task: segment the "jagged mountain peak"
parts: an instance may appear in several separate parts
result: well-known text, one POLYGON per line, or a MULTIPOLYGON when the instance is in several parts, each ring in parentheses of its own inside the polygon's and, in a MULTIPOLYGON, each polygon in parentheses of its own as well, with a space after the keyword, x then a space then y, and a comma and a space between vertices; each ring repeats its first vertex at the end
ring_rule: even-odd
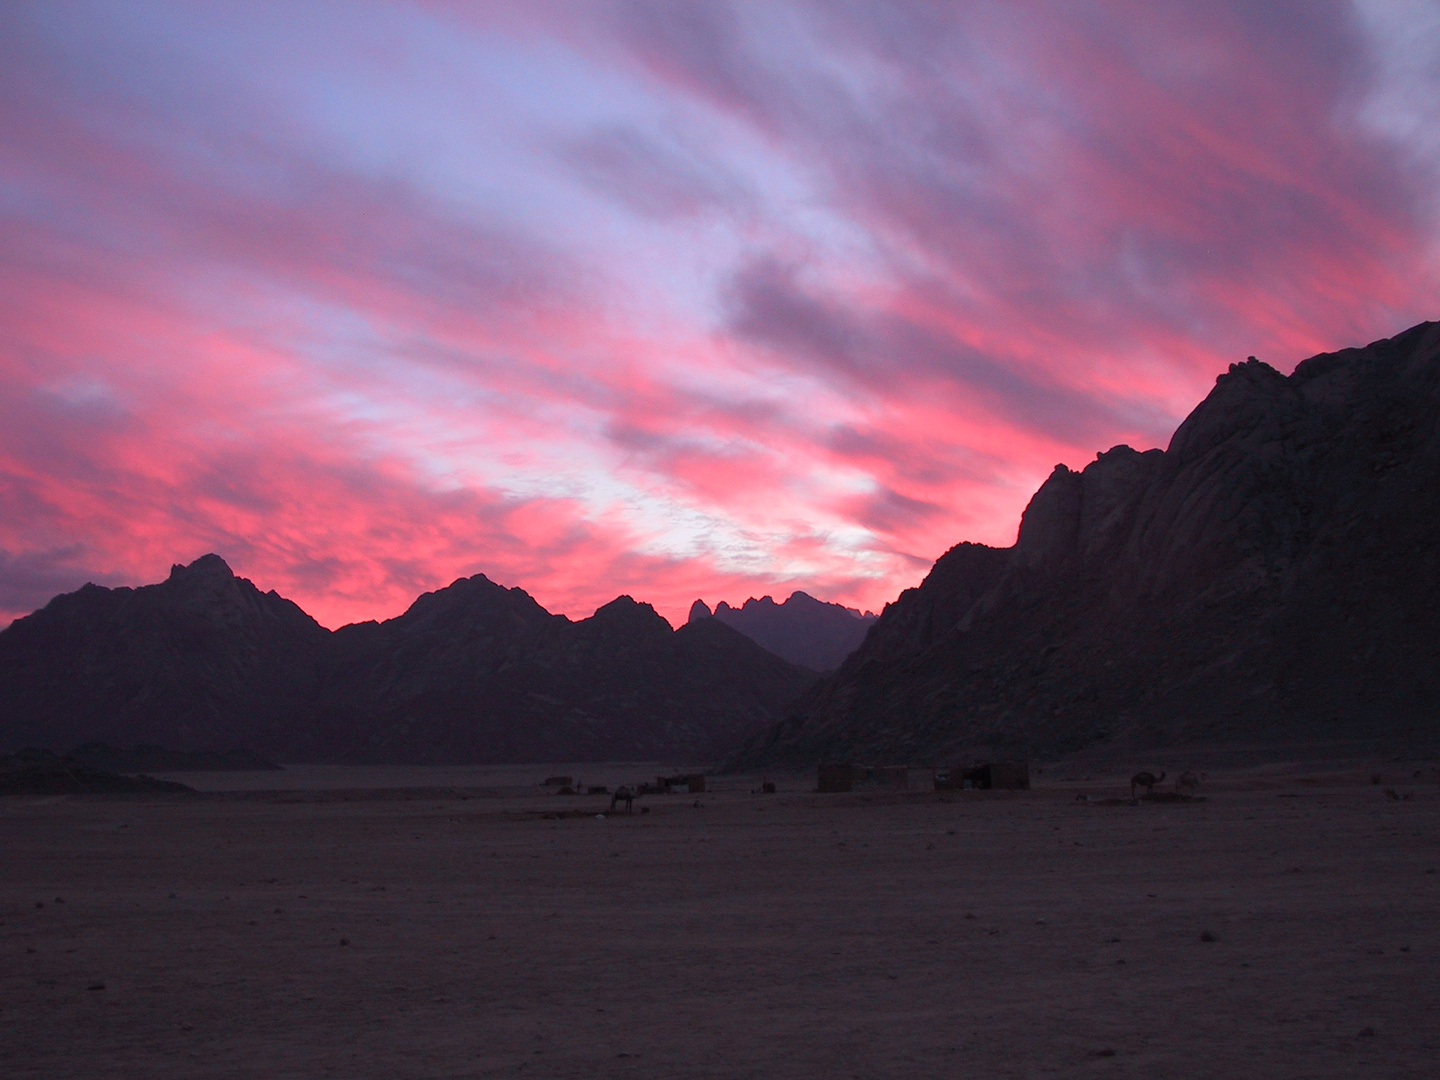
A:
POLYGON ((287 600, 257 590, 214 557, 176 568, 165 582, 133 589, 88 588, 64 595, 0 633, 0 746, 152 743, 179 750, 245 747, 286 760, 468 762, 647 759, 706 760, 721 756, 780 712, 815 676, 770 654, 728 627, 709 621, 678 634, 650 605, 622 595, 578 623, 546 611, 522 589, 502 587, 480 573, 421 596, 398 618, 326 631, 287 600))
POLYGON ((658 633, 662 628, 667 633, 674 631, 672 625, 647 602, 641 602, 626 594, 622 594, 596 610, 589 620, 583 620, 583 624, 589 624, 595 627, 622 627, 658 633))
POLYGON ((206 578, 219 578, 228 579, 236 577, 231 568, 224 558, 212 552, 203 555, 188 564, 172 564, 168 581, 176 582, 206 578))
POLYGON ((1390 339, 1305 360, 1288 376, 1253 358, 1231 366, 1177 430, 1166 451, 1113 447, 1078 472, 1059 465, 1029 502, 1012 548, 960 544, 940 558, 924 582, 889 605, 865 643, 836 675, 816 687, 779 728, 760 737, 737 764, 798 763, 837 754, 943 763, 963 753, 1043 753, 1071 749, 1105 737, 1147 744, 1184 739, 1400 738, 1440 743, 1440 472, 1440 323, 1424 323, 1390 339))
MULTIPOLYGON (((806 593, 796 590, 782 603, 776 603, 771 595, 747 599, 738 609, 721 600, 714 609, 714 618, 736 629, 778 656, 816 671, 835 670, 860 643, 874 618, 837 604, 820 601, 806 593)), ((698 610, 708 611, 702 603, 699 608, 692 607, 692 619, 698 610)))
POLYGON ((481 609, 502 605, 512 600, 528 601, 541 611, 540 606, 523 589, 506 587, 494 582, 482 573, 456 579, 447 586, 421 594, 399 618, 412 619, 434 617, 439 614, 469 609, 481 609))
POLYGON ((407 648, 426 648, 431 641, 467 642, 481 639, 521 637, 532 638, 554 622, 569 622, 564 617, 551 614, 522 589, 503 587, 482 574, 457 579, 448 586, 420 595, 401 615, 384 622, 353 624, 338 632, 347 639, 366 639, 377 649, 386 641, 397 643, 401 638, 409 641, 407 648))

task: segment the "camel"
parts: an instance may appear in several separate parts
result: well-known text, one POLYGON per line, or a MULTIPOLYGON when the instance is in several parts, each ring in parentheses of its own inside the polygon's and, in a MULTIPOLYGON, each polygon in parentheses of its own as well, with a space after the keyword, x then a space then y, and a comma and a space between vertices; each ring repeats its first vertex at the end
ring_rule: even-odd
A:
POLYGON ((610 811, 614 812, 618 804, 624 802, 627 813, 633 812, 633 805, 634 795, 630 788, 621 785, 613 794, 610 806, 610 811))
POLYGON ((1153 793, 1154 786, 1163 781, 1166 775, 1163 770, 1158 778, 1148 771, 1141 771, 1133 776, 1131 782, 1131 794, 1134 799, 1137 787, 1144 787, 1148 795, 1153 793))
POLYGON ((1187 793, 1193 796, 1197 790, 1199 785, 1199 779, 1195 772, 1191 771, 1186 771, 1179 776, 1175 782, 1175 789, 1177 794, 1182 793, 1187 793))

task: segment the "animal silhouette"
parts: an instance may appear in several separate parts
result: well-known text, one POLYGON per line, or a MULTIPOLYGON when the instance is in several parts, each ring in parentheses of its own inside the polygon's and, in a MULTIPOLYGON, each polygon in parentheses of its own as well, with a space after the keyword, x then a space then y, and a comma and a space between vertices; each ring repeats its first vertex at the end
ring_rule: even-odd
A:
POLYGON ((614 812, 618 804, 624 802, 627 813, 633 812, 633 805, 634 795, 630 788, 621 785, 613 794, 610 806, 610 811, 614 812))
POLYGON ((1164 771, 1157 777, 1148 771, 1142 771, 1135 774, 1131 780, 1131 796, 1135 797, 1137 787, 1145 787, 1147 795, 1153 794, 1153 789, 1155 785, 1163 781, 1166 775, 1164 771))
POLYGON ((1192 771, 1185 771, 1175 780, 1175 790, 1177 794, 1182 793, 1194 795, 1199 785, 1199 779, 1196 773, 1192 771))

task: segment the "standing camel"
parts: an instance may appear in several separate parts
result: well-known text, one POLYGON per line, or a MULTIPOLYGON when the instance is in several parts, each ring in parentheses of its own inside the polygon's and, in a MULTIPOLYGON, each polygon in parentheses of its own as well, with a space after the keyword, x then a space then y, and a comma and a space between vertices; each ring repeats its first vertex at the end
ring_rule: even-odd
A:
POLYGON ((613 813, 619 803, 624 802, 627 813, 633 812, 633 803, 634 795, 630 788, 621 785, 613 794, 609 810, 613 813))
POLYGON ((1148 795, 1153 794, 1153 789, 1155 785, 1163 781, 1166 775, 1164 771, 1157 777, 1148 771, 1140 771, 1131 778, 1131 788, 1132 800, 1135 796, 1137 787, 1144 787, 1148 795))

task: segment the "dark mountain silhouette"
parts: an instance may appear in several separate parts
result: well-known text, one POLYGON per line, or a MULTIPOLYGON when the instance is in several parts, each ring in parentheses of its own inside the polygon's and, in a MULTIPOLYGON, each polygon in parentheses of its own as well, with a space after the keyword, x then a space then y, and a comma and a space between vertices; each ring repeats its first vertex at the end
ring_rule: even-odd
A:
POLYGON ((754 732, 774 721, 815 676, 779 659, 723 624, 687 625, 675 630, 649 606, 623 595, 581 622, 550 614, 520 589, 506 589, 479 575, 422 597, 398 619, 343 628, 335 634, 338 659, 327 685, 324 709, 355 731, 360 756, 374 759, 500 761, 602 760, 624 758, 718 759, 754 732))
POLYGON ((1435 741, 1440 734, 1440 324, 1427 323, 1370 346, 1312 357, 1287 377, 1255 359, 1231 367, 1160 452, 1115 447, 1077 473, 1059 465, 1026 508, 1016 545, 1005 550, 963 543, 942 556, 923 583, 888 606, 861 649, 799 701, 786 720, 758 737, 731 762, 738 767, 834 760, 945 762, 969 752, 1006 754, 1059 752, 1107 739, 1137 746, 1196 740, 1371 738, 1435 741))
POLYGON ((720 756, 776 718, 816 676, 779 659, 721 623, 672 629, 652 608, 623 596, 578 623, 549 613, 520 589, 505 589, 478 575, 421 597, 400 618, 327 631, 292 603, 234 576, 221 558, 209 554, 187 567, 175 566, 167 582, 135 589, 86 586, 0 631, 0 745, 57 748, 95 742, 197 751, 240 746, 280 760, 497 762, 647 757, 701 760, 720 756))
POLYGON ((44 608, 0 631, 0 745, 69 748, 91 741, 123 746, 140 742, 176 749, 225 749, 241 746, 263 753, 311 756, 324 750, 305 723, 306 708, 318 682, 329 632, 289 601, 233 575, 221 557, 208 554, 188 566, 174 566, 166 582, 134 589, 87 585, 74 593, 57 596, 44 608))
POLYGON ((100 793, 109 794, 176 794, 191 793, 195 790, 178 782, 155 779, 147 775, 131 776, 101 768, 70 755, 60 756, 49 750, 29 748, 13 755, 0 754, 0 795, 55 795, 100 793))
POLYGON ((739 609, 721 600, 713 613, 703 601, 696 600, 689 613, 689 623, 712 617, 739 631, 773 653, 793 663, 821 672, 834 671, 860 644, 877 616, 816 599, 799 590, 779 605, 769 596, 748 599, 739 609))

